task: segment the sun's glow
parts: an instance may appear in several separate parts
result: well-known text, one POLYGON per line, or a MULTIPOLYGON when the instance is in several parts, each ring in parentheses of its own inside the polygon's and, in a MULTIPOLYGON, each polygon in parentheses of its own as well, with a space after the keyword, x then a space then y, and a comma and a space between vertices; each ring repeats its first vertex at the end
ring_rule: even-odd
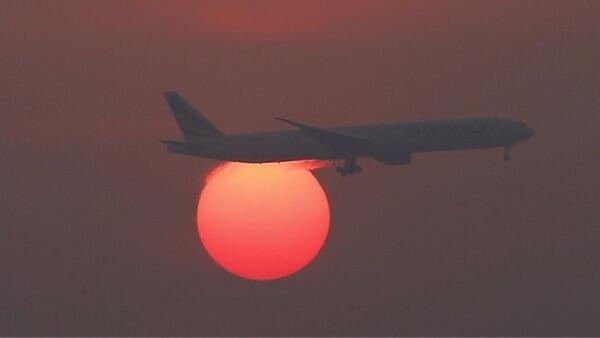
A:
POLYGON ((320 166, 320 162, 294 162, 290 163, 249 164, 226 163, 218 167, 209 174, 199 200, 197 216, 197 225, 201 241, 209 254, 220 266, 234 274, 245 278, 257 280, 270 280, 290 275, 303 268, 314 259, 320 250, 328 234, 330 218, 329 204, 324 190, 310 170, 320 166))

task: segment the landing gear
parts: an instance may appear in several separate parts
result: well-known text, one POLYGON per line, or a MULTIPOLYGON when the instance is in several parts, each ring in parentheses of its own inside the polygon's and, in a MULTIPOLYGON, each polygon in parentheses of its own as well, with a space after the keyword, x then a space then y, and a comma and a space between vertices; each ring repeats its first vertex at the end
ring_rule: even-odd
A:
POLYGON ((345 160, 343 165, 336 167, 336 171, 343 176, 346 176, 360 173, 362 172, 362 168, 357 164, 356 159, 349 159, 345 160))
POLYGON ((504 149, 504 155, 503 157, 504 161, 509 161, 511 157, 510 156, 510 152, 511 146, 505 146, 504 149))

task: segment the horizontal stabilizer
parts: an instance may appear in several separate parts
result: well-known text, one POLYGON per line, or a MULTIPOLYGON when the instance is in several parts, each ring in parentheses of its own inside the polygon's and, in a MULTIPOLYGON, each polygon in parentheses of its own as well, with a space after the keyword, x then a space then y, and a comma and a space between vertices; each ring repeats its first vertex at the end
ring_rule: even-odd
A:
POLYGON ((177 141, 168 140, 159 141, 167 146, 167 148, 168 152, 173 153, 179 154, 196 155, 198 152, 197 145, 196 145, 189 143, 177 141))

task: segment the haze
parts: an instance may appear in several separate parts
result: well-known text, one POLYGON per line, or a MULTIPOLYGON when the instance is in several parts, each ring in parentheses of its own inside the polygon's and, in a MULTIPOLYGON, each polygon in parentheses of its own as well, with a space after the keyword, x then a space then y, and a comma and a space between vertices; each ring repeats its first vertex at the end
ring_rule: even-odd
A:
POLYGON ((165 335, 252 335, 424 335, 428 336, 497 335, 599 335, 600 235, 599 181, 600 163, 600 2, 596 1, 262 1, 0 1, 0 243, 1 253, 0 335, 165 335), (365 173, 343 179, 331 170, 316 172, 331 201, 331 230, 321 253, 306 269, 287 279, 259 284, 233 277, 215 265, 201 247, 194 222, 202 179, 218 162, 169 155, 157 140, 180 137, 161 92, 176 89, 205 112, 216 125, 231 133, 282 129, 271 117, 284 115, 315 125, 326 126, 468 116, 498 116, 524 121, 536 129, 536 137, 513 148, 511 162, 502 162, 502 150, 417 155, 409 167, 388 167, 364 160, 365 173))

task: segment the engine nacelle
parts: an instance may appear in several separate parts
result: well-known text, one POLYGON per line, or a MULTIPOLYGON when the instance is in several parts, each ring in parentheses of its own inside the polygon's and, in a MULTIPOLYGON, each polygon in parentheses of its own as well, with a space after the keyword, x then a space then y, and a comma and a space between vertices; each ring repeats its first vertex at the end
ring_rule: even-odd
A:
POLYGON ((412 156, 411 152, 401 149, 395 149, 392 151, 385 149, 388 151, 380 151, 375 154, 373 158, 387 165, 405 165, 410 163, 412 156))
POLYGON ((411 161, 412 154, 407 152, 406 153, 402 153, 398 154, 394 157, 388 157, 379 161, 381 161, 386 165, 406 165, 410 163, 411 161))

